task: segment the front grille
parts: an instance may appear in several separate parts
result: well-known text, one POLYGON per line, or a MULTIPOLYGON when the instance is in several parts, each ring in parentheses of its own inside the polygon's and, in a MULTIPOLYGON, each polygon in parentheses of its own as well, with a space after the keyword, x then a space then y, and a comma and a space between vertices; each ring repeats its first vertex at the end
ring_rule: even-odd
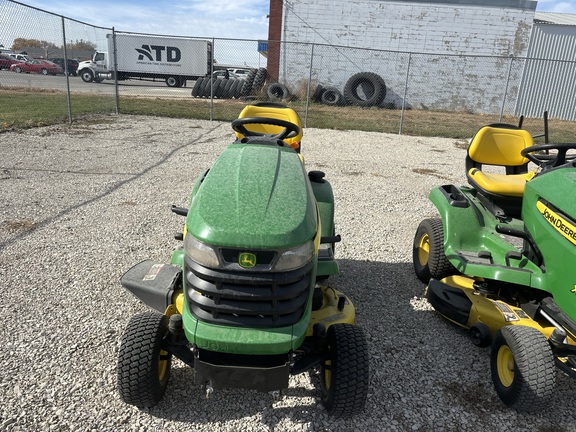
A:
POLYGON ((292 325, 298 322, 305 311, 311 288, 312 262, 299 269, 283 273, 263 272, 231 271, 204 267, 185 257, 186 291, 187 300, 192 314, 201 321, 217 324, 248 327, 280 327, 292 325))

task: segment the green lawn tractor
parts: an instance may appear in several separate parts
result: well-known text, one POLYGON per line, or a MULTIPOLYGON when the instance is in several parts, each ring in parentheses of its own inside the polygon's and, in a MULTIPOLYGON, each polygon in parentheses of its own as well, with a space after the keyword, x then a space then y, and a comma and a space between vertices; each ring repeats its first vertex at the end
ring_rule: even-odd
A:
POLYGON ((334 229, 334 198, 330 184, 319 171, 306 172, 300 149, 302 134, 300 119, 293 109, 277 104, 249 104, 231 124, 238 138, 226 148, 208 171, 198 178, 192 190, 188 209, 173 206, 173 211, 186 218, 182 235, 177 236, 184 244, 172 253, 170 264, 145 260, 126 272, 120 281, 125 288, 154 310, 135 315, 129 322, 120 343, 118 365, 118 387, 121 398, 127 403, 143 408, 156 405, 164 395, 168 384, 173 355, 194 369, 194 381, 208 396, 218 388, 239 388, 269 392, 275 399, 289 386, 289 376, 306 372, 319 375, 322 402, 329 414, 349 417, 362 411, 367 397, 369 376, 368 348, 362 329, 356 326, 355 311, 349 298, 323 281, 339 272, 334 256, 334 244, 340 240, 334 229))
POLYGON ((496 392, 504 403, 520 412, 529 412, 545 408, 556 385, 556 367, 571 377, 576 377, 576 198, 576 164, 574 143, 548 143, 547 122, 545 117, 546 142, 536 145, 528 132, 518 127, 502 124, 489 125, 480 129, 470 142, 466 160, 468 187, 445 185, 433 189, 429 196, 441 217, 423 220, 417 229, 413 245, 413 262, 416 276, 427 284, 426 295, 429 302, 439 313, 452 322, 467 329, 474 344, 480 347, 490 346, 491 374, 496 392))

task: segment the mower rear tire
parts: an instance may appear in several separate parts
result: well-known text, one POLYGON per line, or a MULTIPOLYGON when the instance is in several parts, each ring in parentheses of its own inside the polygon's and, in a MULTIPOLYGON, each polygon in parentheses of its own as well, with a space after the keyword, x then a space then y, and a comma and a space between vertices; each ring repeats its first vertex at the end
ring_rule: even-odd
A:
POLYGON ((322 393, 322 402, 329 414, 341 417, 349 417, 362 412, 367 398, 369 382, 369 360, 367 343, 361 328, 354 325, 341 323, 332 325, 328 328, 327 335, 329 354, 327 359, 321 366, 320 377, 322 393))
POLYGON ((438 218, 430 218, 422 221, 418 227, 413 242, 413 265, 416 276, 424 283, 428 283, 431 278, 440 280, 446 277, 458 273, 453 265, 449 262, 444 253, 444 236, 442 220, 438 218))
POLYGON ((133 316, 128 323, 120 344, 118 360, 117 379, 119 392, 123 401, 139 408, 147 408, 157 405, 164 395, 169 381, 172 355, 168 352, 162 349, 164 339, 168 332, 168 318, 160 313, 151 311, 138 314, 133 316))
POLYGON ((500 329, 495 336, 491 349, 491 373, 496 392, 502 401, 508 406, 519 412, 533 412, 549 407, 551 395, 556 385, 556 376, 555 361, 549 343, 544 335, 536 329, 525 326, 509 325, 500 329))

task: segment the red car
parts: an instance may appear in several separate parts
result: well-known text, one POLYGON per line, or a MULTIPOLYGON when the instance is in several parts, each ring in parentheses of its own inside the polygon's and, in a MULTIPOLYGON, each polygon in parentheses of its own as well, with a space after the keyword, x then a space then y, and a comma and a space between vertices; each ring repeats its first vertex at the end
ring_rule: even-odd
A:
POLYGON ((10 66, 10 70, 19 73, 31 73, 40 73, 44 75, 53 74, 51 75, 62 74, 64 70, 56 64, 46 60, 35 59, 31 61, 17 63, 10 66))
POLYGON ((12 64, 15 64, 20 62, 7 54, 0 54, 0 70, 3 69, 9 69, 12 64))

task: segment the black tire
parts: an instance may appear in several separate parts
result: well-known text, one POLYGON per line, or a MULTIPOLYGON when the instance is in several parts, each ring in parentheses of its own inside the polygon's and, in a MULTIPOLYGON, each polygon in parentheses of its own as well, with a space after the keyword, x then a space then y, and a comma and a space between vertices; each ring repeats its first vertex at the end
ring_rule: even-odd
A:
POLYGON ((14 72, 18 73, 22 73, 22 71, 21 67, 15 67, 14 70, 14 72))
POLYGON ((314 92, 311 97, 312 101, 317 103, 321 101, 321 98, 324 91, 324 87, 320 84, 318 84, 314 92))
POLYGON ((273 83, 268 87, 267 92, 269 99, 274 100, 281 100, 290 98, 290 93, 288 89, 284 84, 278 83, 273 83))
POLYGON ((320 99, 323 104, 334 106, 340 106, 344 104, 344 99, 342 94, 337 88, 333 87, 326 87, 323 92, 320 99))
POLYGON ((496 334, 491 350, 491 372, 495 390, 502 401, 508 406, 520 412, 532 412, 548 408, 550 403, 550 397, 556 385, 556 376, 555 361, 549 343, 544 335, 536 329, 524 326, 509 325, 502 328, 496 334))
POLYGON ((182 81, 180 77, 176 76, 170 76, 165 79, 165 81, 167 86, 170 87, 181 87, 182 85, 182 81))
POLYGON ((80 76, 81 78, 84 82, 89 83, 93 81, 94 79, 94 73, 89 69, 83 69, 82 71, 81 69, 80 76))
POLYGON ((48 70, 46 68, 42 68, 41 70, 41 74, 44 75, 48 75, 48 70))
POLYGON ((157 312, 145 312, 133 316, 128 324, 121 340, 118 359, 117 378, 119 392, 123 401, 140 408, 147 408, 157 405, 164 395, 170 378, 171 354, 162 350, 163 341, 168 331, 168 317, 157 312))
POLYGON ((202 96, 206 98, 211 98, 211 95, 212 97, 214 91, 214 87, 216 83, 217 78, 208 78, 203 88, 203 92, 202 96))
POLYGON ((245 80, 243 80, 242 86, 240 92, 240 96, 245 96, 251 93, 255 77, 258 71, 258 69, 252 69, 248 74, 245 80))
POLYGON ((328 359, 321 365, 320 376, 322 395, 322 402, 329 414, 342 417, 348 417, 362 412, 367 398, 369 383, 369 359, 367 342, 362 331, 359 327, 349 324, 334 324, 328 328, 327 335, 329 354, 328 359))
MULTIPOLYGON (((206 88, 210 86, 211 78, 207 77, 205 77, 202 82, 199 89, 198 93, 198 97, 206 97, 205 92, 206 94, 206 88)), ((211 90, 208 90, 208 94, 209 96, 209 91, 211 90)))
POLYGON ((449 262, 444 253, 444 236, 443 227, 441 219, 435 218, 423 220, 418 227, 413 242, 413 265, 416 276, 424 283, 428 283, 431 278, 440 279, 458 273, 453 265, 449 262))
POLYGON ((192 97, 197 97, 199 96, 199 92, 202 83, 205 78, 203 77, 197 79, 192 89, 191 94, 192 97))
POLYGON ((227 79, 223 87, 221 97, 227 99, 233 98, 232 97, 231 88, 237 80, 233 79, 227 79))
POLYGON ((386 87, 383 79, 378 74, 367 72, 362 72, 356 74, 349 78, 344 88, 344 96, 347 102, 351 104, 366 107, 376 106, 382 103, 386 95, 386 87), (363 93, 359 93, 361 89, 363 93))
POLYGON ((254 78, 254 81, 252 85, 251 92, 253 94, 255 94, 259 92, 263 88, 266 81, 268 75, 267 73, 267 69, 265 68, 259 68, 254 78))
POLYGON ((213 90, 213 97, 216 98, 222 98, 223 88, 228 80, 224 79, 220 78, 222 79, 216 79, 214 83, 213 90))

